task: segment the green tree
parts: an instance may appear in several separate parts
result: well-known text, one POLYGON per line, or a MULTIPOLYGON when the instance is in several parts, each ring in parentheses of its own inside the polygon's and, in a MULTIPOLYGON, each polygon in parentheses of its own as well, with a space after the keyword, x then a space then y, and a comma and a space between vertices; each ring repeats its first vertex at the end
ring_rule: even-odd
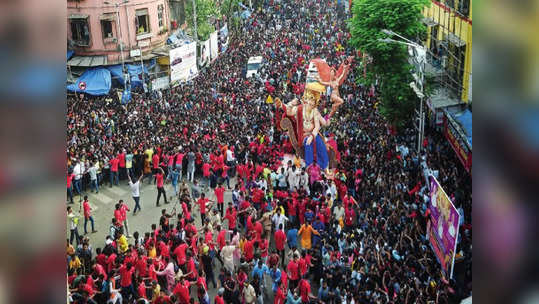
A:
MULTIPOLYGON (((353 16, 349 21, 349 27, 351 34, 350 44, 372 59, 367 66, 367 74, 364 79, 362 72, 359 81, 367 85, 373 84, 377 80, 380 93, 380 103, 379 108, 382 115, 391 123, 396 126, 401 126, 409 122, 414 112, 414 107, 418 99, 409 84, 413 79, 410 72, 413 68, 408 62, 409 55, 405 45, 394 43, 381 42, 380 39, 389 37, 381 31, 386 28, 412 40, 424 37, 426 33, 426 28, 421 21, 423 8, 429 4, 429 0, 353 0, 352 12, 353 16)), ((400 38, 394 37, 397 41, 400 38)))
POLYGON ((237 31, 239 28, 240 23, 240 19, 239 14, 242 10, 238 4, 242 1, 240 0, 224 0, 221 5, 221 14, 226 17, 227 21, 228 19, 228 24, 229 30, 233 31, 237 31))
MULTIPOLYGON (((219 17, 219 10, 215 4, 215 0, 195 0, 197 19, 196 17, 197 25, 198 39, 203 41, 208 39, 211 33, 215 30, 214 26, 210 24, 210 16, 219 17)), ((193 0, 187 0, 185 3, 186 19, 190 28, 194 29, 193 16, 193 0)))

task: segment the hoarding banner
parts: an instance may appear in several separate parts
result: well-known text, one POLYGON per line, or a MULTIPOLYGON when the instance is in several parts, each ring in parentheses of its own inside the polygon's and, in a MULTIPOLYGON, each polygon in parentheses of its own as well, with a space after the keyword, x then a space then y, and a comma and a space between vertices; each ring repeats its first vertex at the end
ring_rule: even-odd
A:
POLYGON ((459 213, 435 177, 429 175, 430 187, 430 202, 429 206, 430 214, 430 220, 427 226, 427 232, 430 244, 446 276, 452 279, 456 246, 459 229, 459 213))
POLYGON ((202 43, 200 53, 201 58, 200 59, 200 65, 203 66, 210 62, 210 38, 202 43))
POLYGON ((454 150, 456 152, 457 156, 462 163, 465 169, 470 172, 472 165, 472 151, 468 147, 466 143, 464 143, 464 137, 460 136, 454 125, 450 122, 447 116, 445 119, 444 134, 447 139, 454 150))
POLYGON ((219 52, 218 47, 218 32, 216 31, 210 34, 210 56, 212 61, 216 58, 217 58, 219 52))
POLYGON ((167 76, 163 77, 160 77, 153 80, 152 81, 152 90, 158 90, 165 89, 169 87, 169 77, 167 76))
POLYGON ((170 50, 170 71, 171 69, 170 80, 171 82, 180 81, 184 82, 189 80, 196 76, 198 73, 196 58, 196 42, 191 42, 193 43, 186 44, 180 47, 170 50))

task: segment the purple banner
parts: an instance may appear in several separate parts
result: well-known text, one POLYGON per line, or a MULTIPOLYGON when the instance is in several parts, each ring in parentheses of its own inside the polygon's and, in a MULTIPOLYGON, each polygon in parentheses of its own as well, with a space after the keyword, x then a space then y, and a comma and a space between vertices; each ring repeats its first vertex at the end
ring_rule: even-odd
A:
POLYGON ((438 182, 433 176, 429 176, 430 186, 430 202, 429 206, 430 214, 430 220, 428 224, 427 231, 431 246, 446 276, 452 279, 457 237, 458 239, 459 213, 447 195, 438 182))

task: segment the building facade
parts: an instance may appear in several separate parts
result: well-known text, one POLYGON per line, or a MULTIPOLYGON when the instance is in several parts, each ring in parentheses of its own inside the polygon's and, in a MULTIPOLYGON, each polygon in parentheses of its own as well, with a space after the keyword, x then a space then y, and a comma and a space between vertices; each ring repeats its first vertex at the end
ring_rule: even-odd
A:
POLYGON ((68 14, 67 30, 68 48, 73 49, 77 57, 100 58, 96 64, 86 64, 86 66, 114 64, 122 62, 121 48, 123 47, 123 57, 125 61, 135 61, 130 55, 146 57, 154 49, 162 46, 166 43, 170 27, 168 0, 68 0, 67 4, 68 14), (141 54, 137 55, 139 49, 141 54))
POLYGON ((472 0, 441 0, 439 1, 431 0, 431 5, 424 10, 425 22, 428 28, 425 45, 429 50, 429 62, 431 70, 436 77, 436 81, 450 94, 452 98, 467 103, 472 101, 472 0))

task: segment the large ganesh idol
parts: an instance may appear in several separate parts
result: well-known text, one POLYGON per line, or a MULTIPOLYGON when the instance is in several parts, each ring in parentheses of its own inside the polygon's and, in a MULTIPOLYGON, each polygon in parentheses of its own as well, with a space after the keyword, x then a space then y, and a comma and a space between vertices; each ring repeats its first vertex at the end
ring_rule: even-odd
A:
POLYGON ((330 124, 329 119, 326 120, 319 112, 318 107, 322 95, 326 90, 325 86, 317 82, 311 82, 306 85, 304 93, 300 102, 296 98, 287 104, 282 103, 280 99, 276 97, 275 104, 276 106, 283 109, 284 113, 280 123, 281 129, 287 131, 292 145, 297 155, 304 159, 305 163, 308 168, 314 164, 320 169, 325 171, 326 175, 332 175, 330 169, 335 169, 337 162, 335 145, 328 145, 325 138, 321 135, 321 128, 330 124))

